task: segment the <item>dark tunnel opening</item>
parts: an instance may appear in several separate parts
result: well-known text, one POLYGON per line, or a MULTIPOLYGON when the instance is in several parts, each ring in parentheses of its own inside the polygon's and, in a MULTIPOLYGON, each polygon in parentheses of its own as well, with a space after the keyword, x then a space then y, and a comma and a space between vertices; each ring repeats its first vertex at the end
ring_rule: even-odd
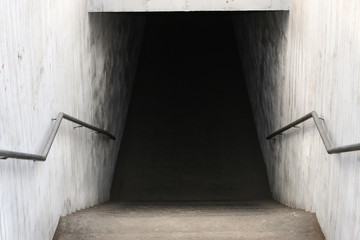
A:
POLYGON ((147 15, 147 21, 135 84, 129 108, 124 134, 114 175, 111 192, 111 201, 225 201, 271 199, 266 171, 257 137, 241 65, 230 15, 226 13, 204 13, 153 13, 147 15))

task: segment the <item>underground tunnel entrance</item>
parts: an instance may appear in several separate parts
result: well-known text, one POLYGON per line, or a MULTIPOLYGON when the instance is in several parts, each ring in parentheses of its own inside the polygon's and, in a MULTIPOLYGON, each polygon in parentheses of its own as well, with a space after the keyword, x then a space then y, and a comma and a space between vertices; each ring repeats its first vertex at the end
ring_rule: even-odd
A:
POLYGON ((54 239, 147 239, 152 240, 175 239, 324 239, 315 215, 304 211, 291 209, 271 200, 267 176, 257 137, 245 86, 231 21, 227 14, 213 13, 168 13, 166 14, 149 14, 136 79, 113 180, 110 202, 77 212, 68 216, 61 218, 54 239))
POLYGON ((258 141, 241 67, 236 40, 230 15, 225 13, 153 13, 147 15, 147 21, 134 89, 129 108, 125 129, 114 175, 111 193, 111 201, 217 201, 267 199, 271 198, 266 171, 258 141))

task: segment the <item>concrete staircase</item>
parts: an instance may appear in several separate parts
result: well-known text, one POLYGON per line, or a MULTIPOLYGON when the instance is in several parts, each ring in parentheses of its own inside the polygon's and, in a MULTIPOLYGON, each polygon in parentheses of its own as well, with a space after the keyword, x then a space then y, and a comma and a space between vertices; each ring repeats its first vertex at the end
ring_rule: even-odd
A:
POLYGON ((315 215, 307 212, 288 208, 272 200, 265 166, 260 148, 244 81, 230 17, 217 13, 215 17, 204 13, 196 15, 154 15, 148 18, 138 71, 114 175, 111 193, 111 203, 96 206, 61 218, 54 239, 60 240, 121 239, 129 240, 138 239, 150 240, 189 239, 203 240, 210 239, 224 240, 237 239, 324 239, 315 215))
POLYGON ((157 202, 137 203, 108 203, 80 211, 60 219, 59 225, 54 237, 55 240, 101 240, 132 240, 143 239, 150 240, 191 239, 201 240, 218 239, 282 239, 301 240, 324 239, 315 215, 301 210, 290 209, 272 200, 249 202, 177 202, 161 203, 157 202))

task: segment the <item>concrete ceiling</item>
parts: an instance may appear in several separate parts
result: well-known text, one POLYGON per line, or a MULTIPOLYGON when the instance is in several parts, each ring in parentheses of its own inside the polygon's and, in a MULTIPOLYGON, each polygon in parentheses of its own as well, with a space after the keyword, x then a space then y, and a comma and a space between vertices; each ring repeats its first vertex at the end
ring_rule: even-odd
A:
POLYGON ((289 10, 290 6, 290 0, 89 0, 88 9, 89 12, 145 12, 168 11, 262 11, 285 10, 289 10))

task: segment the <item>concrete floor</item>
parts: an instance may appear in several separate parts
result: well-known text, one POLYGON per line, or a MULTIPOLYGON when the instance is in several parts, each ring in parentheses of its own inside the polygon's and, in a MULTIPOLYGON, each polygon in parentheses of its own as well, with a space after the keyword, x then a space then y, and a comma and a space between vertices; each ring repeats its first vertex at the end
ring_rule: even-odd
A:
POLYGON ((247 239, 307 240, 324 239, 315 215, 304 211, 291 209, 273 201, 248 202, 204 203, 200 202, 184 203, 116 203, 105 204, 77 212, 69 216, 61 218, 54 239, 59 240, 138 240, 142 239, 147 240, 191 239, 202 240, 218 239, 216 240, 247 239))

